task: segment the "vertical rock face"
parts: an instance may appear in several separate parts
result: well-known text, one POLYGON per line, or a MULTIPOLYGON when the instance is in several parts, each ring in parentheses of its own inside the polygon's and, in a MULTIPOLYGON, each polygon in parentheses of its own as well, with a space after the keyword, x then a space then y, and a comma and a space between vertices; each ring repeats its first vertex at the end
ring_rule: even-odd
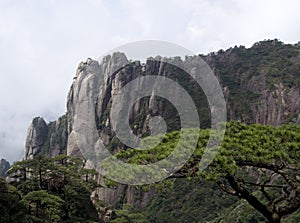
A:
MULTIPOLYGON (((232 100, 232 98, 236 98, 237 93, 232 93, 230 88, 225 87, 224 94, 228 101, 227 105, 228 117, 229 120, 240 120, 247 123, 256 123, 260 124, 277 126, 283 123, 298 123, 297 121, 299 116, 300 106, 300 90, 299 86, 294 86, 290 87, 284 86, 281 82, 272 86, 272 89, 268 88, 263 82, 265 81, 260 78, 256 81, 250 80, 249 85, 244 88, 249 93, 249 99, 245 98, 245 104, 238 105, 243 99, 236 100, 232 100)), ((255 79, 256 77, 252 78, 255 79)))
POLYGON ((10 164, 7 160, 3 159, 1 159, 0 162, 0 177, 1 177, 5 178, 6 176, 6 171, 10 168, 10 164))
MULTIPOLYGON (((189 71, 193 70, 200 56, 188 57, 183 61, 179 58, 165 59, 166 63, 148 59, 144 65, 138 61, 130 62, 123 53, 115 53, 105 57, 100 61, 89 59, 79 65, 67 98, 67 113, 56 121, 48 124, 41 118, 35 118, 28 129, 25 148, 24 159, 32 159, 38 152, 52 157, 62 153, 70 155, 82 156, 80 140, 93 141, 96 133, 96 135, 111 153, 126 148, 119 141, 111 127, 110 112, 112 102, 120 89, 133 80, 140 76, 153 75, 171 78, 182 85, 193 98, 197 107, 203 127, 210 127, 210 112, 206 98, 203 92, 192 78, 185 74, 180 68, 172 66, 168 62, 175 63, 189 71), (78 138, 78 133, 84 131, 88 137, 84 139, 78 138)), ((263 67, 254 74, 248 65, 244 69, 240 69, 241 65, 238 61, 240 56, 232 49, 219 55, 209 55, 204 58, 216 73, 222 87, 227 106, 228 120, 240 120, 244 122, 277 125, 283 123, 296 122, 300 123, 300 103, 299 86, 295 84, 286 84, 284 79, 277 78, 273 80, 263 67)), ((167 100, 152 95, 135 102, 130 111, 129 122, 133 133, 140 137, 149 134, 148 123, 150 116, 160 115, 166 120, 169 132, 180 128, 180 119, 176 110, 167 100)), ((113 189, 100 189, 95 192, 95 197, 105 201, 112 206, 124 203, 130 203, 138 207, 145 207, 156 191, 142 192, 129 186, 118 185, 113 189)), ((145 84, 141 79, 136 84, 142 89, 145 84)), ((176 96, 180 98, 180 91, 175 91, 176 96)), ((102 183, 103 179, 98 179, 102 183)))
POLYGON ((261 98, 259 101, 258 105, 252 107, 252 111, 254 115, 256 124, 257 123, 276 126, 284 122, 291 121, 295 123, 296 119, 296 115, 300 108, 300 99, 299 88, 295 87, 289 88, 284 87, 281 83, 279 84, 275 84, 275 90, 272 91, 268 90, 263 90, 261 98), (294 120, 291 120, 293 114, 295 115, 294 120))
POLYGON ((37 118, 34 118, 31 124, 28 129, 27 134, 25 148, 24 159, 32 159, 36 154, 41 152, 43 147, 43 146, 47 140, 48 132, 48 127, 46 123, 43 118, 39 117, 35 117, 37 118))
MULTIPOLYGON (((110 81, 109 83, 111 73, 119 67, 128 62, 126 56, 120 53, 114 53, 113 55, 104 57, 100 65, 98 61, 89 59, 85 62, 80 64, 77 70, 75 80, 71 87, 68 97, 67 104, 68 136, 67 155, 81 155, 80 146, 78 143, 78 133, 83 132, 87 135, 90 135, 97 131, 97 125, 96 120, 99 118, 96 113, 98 101, 100 106, 110 99, 106 92, 107 88, 112 86, 110 81)), ((118 83, 115 81, 116 86, 112 90, 116 88, 118 83)), ((102 132, 103 137, 105 137, 102 132)))
POLYGON ((45 145, 44 143, 44 148, 45 154, 51 157, 54 157, 60 154, 66 154, 66 148, 68 140, 67 122, 67 118, 65 114, 57 120, 48 124, 48 135, 47 140, 45 145))
POLYGON ((25 148, 24 155, 23 159, 31 159, 38 154, 42 154, 47 156, 54 157, 60 154, 66 154, 66 149, 67 139, 66 116, 61 116, 58 120, 54 122, 46 123, 43 118, 40 117, 34 118, 28 129, 27 134, 25 148))
MULTIPOLYGON (((127 83, 141 74, 142 67, 139 62, 134 63, 130 63, 130 66, 126 67, 129 62, 124 54, 120 53, 115 53, 110 56, 107 56, 100 62, 89 59, 86 62, 79 65, 75 79, 68 95, 67 113, 68 127, 68 140, 66 152, 69 155, 82 155, 80 140, 93 142, 93 138, 87 138, 96 132, 98 133, 103 144, 107 147, 112 141, 115 133, 111 132, 109 111, 110 106, 115 94, 127 83), (81 139, 81 133, 87 137, 81 139)), ((115 189, 103 188, 96 189, 94 196, 101 200, 105 200, 110 205, 119 205, 125 202, 131 203, 138 207, 145 206, 149 200, 154 191, 151 191, 141 194, 132 187, 118 184, 115 189)), ((134 121, 139 114, 142 108, 138 102, 135 106, 130 117, 134 121)), ((109 147, 114 151, 118 150, 119 143, 114 146, 109 147)), ((103 179, 99 179, 99 183, 103 183, 103 179)))

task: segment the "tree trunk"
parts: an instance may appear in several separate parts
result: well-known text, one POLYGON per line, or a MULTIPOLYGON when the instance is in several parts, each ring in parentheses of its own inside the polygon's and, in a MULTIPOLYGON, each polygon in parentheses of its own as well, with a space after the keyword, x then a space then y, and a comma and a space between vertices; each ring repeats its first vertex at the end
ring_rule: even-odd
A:
POLYGON ((279 215, 277 213, 273 213, 271 217, 272 219, 269 220, 270 223, 280 223, 281 219, 279 215))
POLYGON ((270 223, 280 223, 281 217, 275 212, 270 211, 267 207, 267 206, 262 203, 254 196, 248 191, 239 184, 232 175, 228 174, 226 177, 226 178, 230 185, 236 192, 236 193, 239 197, 244 199, 253 207, 258 211, 266 218, 267 218, 270 223))
POLYGON ((42 171, 40 167, 39 172, 39 184, 41 190, 42 188, 42 171))

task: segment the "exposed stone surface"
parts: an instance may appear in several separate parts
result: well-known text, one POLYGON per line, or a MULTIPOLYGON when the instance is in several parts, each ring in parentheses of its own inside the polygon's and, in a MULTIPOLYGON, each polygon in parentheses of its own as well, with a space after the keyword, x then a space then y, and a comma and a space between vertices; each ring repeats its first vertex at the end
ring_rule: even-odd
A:
POLYGON ((257 123, 276 126, 284 122, 288 122, 289 116, 296 113, 300 108, 300 99, 299 88, 294 87, 290 88, 286 88, 281 84, 275 84, 275 90, 271 91, 266 89, 262 90, 260 99, 258 105, 252 107, 252 111, 254 115, 256 124, 257 123))
MULTIPOLYGON (((147 60, 146 64, 142 64, 138 61, 130 63, 123 53, 115 53, 103 58, 100 62, 92 59, 80 63, 75 77, 67 98, 67 114, 56 121, 48 124, 41 118, 35 118, 28 130, 24 155, 24 159, 30 159, 39 152, 51 156, 55 156, 61 153, 79 156, 81 155, 80 147, 78 140, 77 130, 82 129, 85 123, 90 123, 94 126, 85 126, 87 133, 96 130, 103 144, 107 146, 110 151, 115 152, 123 148, 118 142, 111 127, 111 122, 109 113, 111 105, 118 91, 128 83, 139 76, 152 75, 165 76, 179 81, 182 77, 178 69, 167 64, 152 60, 147 60)), ((300 122, 300 103, 299 86, 286 86, 280 82, 269 88, 266 82, 266 74, 262 73, 248 78, 249 74, 243 73, 237 75, 233 74, 232 79, 239 78, 239 88, 251 93, 256 97, 247 99, 244 106, 235 102, 232 98, 238 98, 236 90, 231 88, 225 81, 221 83, 227 105, 228 118, 232 120, 241 120, 246 122, 276 125, 288 122, 300 122)), ((179 120, 169 104, 159 98, 152 95, 150 98, 137 101, 133 106, 129 115, 129 120, 134 134, 141 136, 148 132, 148 121, 151 116, 159 115, 167 119, 172 126, 171 130, 177 128, 179 120)), ((142 192, 130 186, 118 185, 114 188, 99 188, 93 196, 106 201, 108 205, 115 206, 125 203, 130 203, 137 207, 145 207, 156 191, 142 192)), ((192 73, 193 69, 199 62, 199 55, 182 60, 179 58, 165 59, 166 62, 172 62, 192 73)), ((185 84, 189 84, 191 94, 199 95, 195 82, 184 78, 185 84)), ((228 51, 224 56, 220 57, 220 61, 233 62, 237 57, 228 51)), ((204 58, 211 66, 213 70, 217 69, 213 63, 212 57, 204 58)), ((137 84, 141 90, 147 84, 140 80, 137 84)), ((209 123, 208 115, 203 117, 202 123, 209 123)), ((180 97, 180 91, 175 91, 176 97, 180 97)), ((204 108, 203 104, 198 104, 198 107, 204 108)), ((222 74, 217 73, 219 80, 222 74)))
POLYGON ((6 171, 10 168, 10 164, 7 160, 3 159, 1 159, 0 162, 0 177, 1 177, 5 178, 6 176, 6 171))
POLYGON ((42 149, 44 144, 47 140, 48 132, 48 127, 46 123, 43 118, 39 117, 35 117, 37 118, 34 118, 31 124, 28 129, 27 133, 26 142, 25 146, 24 159, 32 159, 37 153, 41 152, 42 149))
POLYGON ((93 198, 106 201, 106 202, 108 206, 121 207, 123 203, 131 204, 135 207, 140 208, 145 208, 149 203, 151 199, 154 195, 156 191, 154 187, 150 189, 147 191, 142 191, 133 186, 119 184, 115 187, 111 188, 100 188, 96 190, 93 194, 93 198))
POLYGON ((39 117, 35 118, 32 122, 28 129, 27 134, 25 148, 24 155, 23 159, 32 159, 35 155, 40 153, 48 156, 53 157, 57 156, 57 155, 66 153, 67 134, 66 121, 66 117, 62 115, 57 121, 51 122, 48 125, 43 118, 39 117))

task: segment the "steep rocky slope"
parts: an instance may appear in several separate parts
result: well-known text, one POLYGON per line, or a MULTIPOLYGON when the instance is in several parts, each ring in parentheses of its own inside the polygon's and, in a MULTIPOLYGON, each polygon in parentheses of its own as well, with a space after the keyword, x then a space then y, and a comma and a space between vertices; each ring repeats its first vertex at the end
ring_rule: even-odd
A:
POLYGON ((1 177, 5 178, 6 176, 6 171, 10 168, 10 164, 7 160, 3 159, 1 159, 0 162, 0 177, 1 177))
MULTIPOLYGON (((110 112, 112 101, 119 89, 135 78, 141 76, 149 75, 166 76, 180 83, 195 100, 202 127, 210 127, 210 114, 206 98, 202 90, 193 79, 186 74, 183 70, 168 63, 149 60, 144 64, 138 61, 130 62, 123 53, 115 53, 105 57, 100 61, 89 59, 85 62, 81 62, 68 95, 67 106, 67 113, 56 121, 48 124, 40 117, 34 119, 28 130, 25 148, 24 159, 29 159, 39 153, 51 156, 55 156, 62 153, 70 155, 80 155, 80 144, 75 131, 84 126, 85 121, 89 120, 92 126, 83 127, 88 131, 97 131, 105 146, 113 153, 126 147, 119 141, 111 127, 110 112)), ((215 53, 193 57, 186 57, 184 61, 179 58, 167 59, 186 68, 192 69, 197 58, 203 58, 210 66, 220 81, 227 104, 227 115, 229 120, 238 120, 248 123, 257 123, 275 125, 291 122, 300 122, 300 47, 296 45, 286 45, 278 40, 260 42, 248 49, 244 47, 237 47, 215 53)), ((129 117, 129 121, 133 133, 139 136, 149 135, 148 123, 151 116, 160 115, 166 120, 168 131, 177 130, 180 126, 180 121, 177 110, 168 101, 156 96, 150 96, 137 101, 132 108, 129 117)), ((104 200, 114 207, 124 203, 130 203, 137 207, 145 207, 155 192, 151 190, 147 192, 142 192, 130 186, 119 185, 113 189, 100 189, 95 193, 99 199, 104 200)), ((140 87, 145 83, 139 83, 140 87)))
POLYGON ((28 128, 25 146, 24 159, 29 159, 33 158, 37 154, 43 154, 47 156, 54 157, 60 154, 66 154, 66 146, 68 133, 67 132, 67 127, 66 116, 61 116, 57 121, 51 122, 47 124, 42 117, 38 117, 34 118, 32 122, 28 128))

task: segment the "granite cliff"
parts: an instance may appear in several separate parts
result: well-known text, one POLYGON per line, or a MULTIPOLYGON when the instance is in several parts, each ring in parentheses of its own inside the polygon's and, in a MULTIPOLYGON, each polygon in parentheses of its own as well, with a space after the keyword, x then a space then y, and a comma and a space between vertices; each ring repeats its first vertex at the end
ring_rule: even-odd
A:
MULTIPOLYGON (((222 87, 227 104, 227 119, 232 120, 238 120, 248 123, 258 123, 272 125, 278 125, 282 123, 296 122, 300 123, 300 45, 284 44, 277 40, 258 42, 248 49, 244 47, 236 47, 210 54, 187 57, 183 60, 178 57, 166 59, 162 62, 148 59, 145 64, 138 61, 129 61, 125 54, 117 52, 105 57, 100 61, 89 59, 79 64, 74 81, 70 89, 67 100, 67 113, 54 122, 47 123, 40 117, 35 118, 29 127, 25 146, 24 159, 30 159, 40 153, 49 156, 55 156, 59 154, 64 154, 81 156, 80 146, 76 137, 76 129, 83 125, 82 120, 89 120, 94 126, 104 145, 113 153, 126 148, 118 139, 112 130, 110 116, 111 102, 120 88, 139 76, 152 75, 165 76, 177 81, 196 99, 196 103, 202 127, 210 127, 210 119, 208 103, 203 92, 192 78, 179 68, 169 65, 169 61, 191 70, 199 57, 204 59, 210 66, 215 73, 222 87)), ((160 115, 167 121, 168 131, 177 130, 180 126, 180 120, 175 108, 166 100, 155 96, 150 96, 137 101, 132 108, 129 117, 129 122, 134 134, 141 136, 149 134, 148 124, 149 118, 155 115, 160 115)), ((123 203, 130 203, 137 207, 145 207, 153 195, 155 191, 142 192, 130 186, 118 185, 115 189, 100 189, 94 194, 98 199, 106 201, 110 206, 117 206, 123 203)), ((87 127, 87 131, 91 131, 91 127, 87 127)), ((145 83, 139 83, 140 87, 145 83)))
POLYGON ((6 176, 6 171, 10 168, 10 164, 7 160, 3 159, 1 159, 0 162, 0 177, 1 177, 5 178, 6 176))

